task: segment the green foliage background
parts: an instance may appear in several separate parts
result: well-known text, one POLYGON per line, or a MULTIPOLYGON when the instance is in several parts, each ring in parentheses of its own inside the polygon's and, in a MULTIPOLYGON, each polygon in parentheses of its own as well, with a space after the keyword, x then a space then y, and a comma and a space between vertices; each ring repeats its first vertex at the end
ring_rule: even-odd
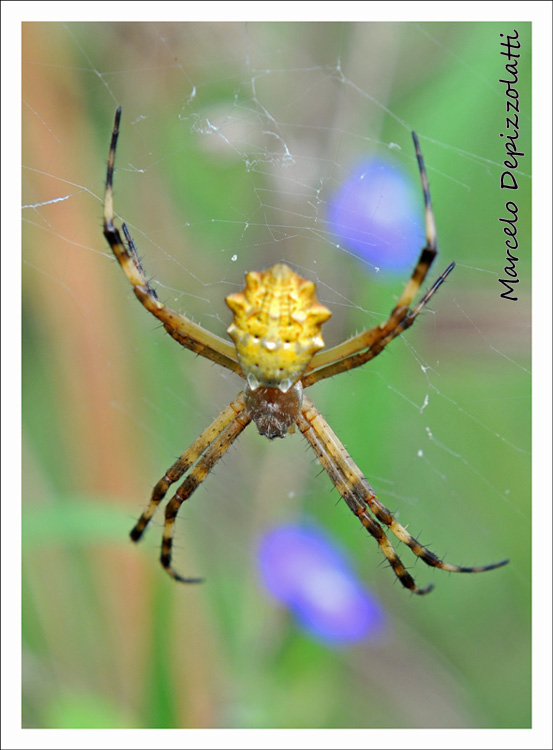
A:
POLYGON ((505 252, 499 221, 506 198, 499 189, 505 102, 497 35, 512 32, 512 24, 36 24, 25 24, 23 36, 24 139, 23 418, 23 726, 44 728, 109 727, 530 727, 530 111, 530 24, 516 24, 521 40, 521 137, 519 302, 499 299, 505 252), (454 258, 458 268, 416 327, 370 367, 320 384, 310 393, 388 506, 436 552, 459 564, 483 564, 510 557, 509 567, 483 576, 450 576, 415 565, 416 580, 437 584, 431 596, 418 599, 401 590, 367 537, 315 466, 297 435, 271 445, 249 430, 183 512, 177 539, 179 568, 207 579, 202 587, 175 586, 157 566, 160 521, 137 548, 126 537, 156 480, 239 389, 240 382, 176 346, 138 305, 101 237, 102 194, 108 143, 116 103, 124 106, 115 199, 163 298, 222 336, 228 320, 223 297, 240 286, 244 271, 288 259, 319 281, 320 298, 335 312, 325 339, 330 344, 384 319, 407 273, 375 275, 330 242, 324 231, 324 191, 338 184, 355 160, 395 142, 402 149, 394 152, 419 184, 408 129, 419 132, 431 184, 441 250, 432 279, 454 258), (254 567, 256 546, 262 531, 305 515, 325 526, 350 553, 354 566, 387 611, 386 637, 335 651, 311 640, 263 590, 254 567), (239 130, 240 155, 209 128, 229 116, 239 130), (303 172, 284 169, 282 142, 293 143, 303 172), (322 184, 319 207, 294 190, 305 181, 312 197, 322 184))

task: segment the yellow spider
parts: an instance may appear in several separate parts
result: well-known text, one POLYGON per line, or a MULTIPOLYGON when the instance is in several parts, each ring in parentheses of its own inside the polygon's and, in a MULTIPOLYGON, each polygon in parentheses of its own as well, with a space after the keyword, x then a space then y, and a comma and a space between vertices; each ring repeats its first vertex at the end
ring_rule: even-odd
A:
POLYGON ((146 309, 159 319, 168 333, 186 348, 232 371, 246 380, 245 388, 168 470, 154 487, 149 504, 130 533, 131 540, 138 541, 169 488, 191 470, 166 506, 160 562, 167 573, 179 582, 195 583, 202 579, 183 577, 173 569, 171 560, 175 518, 182 503, 190 497, 214 466, 249 423, 253 420, 260 434, 270 439, 282 438, 296 426, 306 439, 347 505, 377 542, 402 585, 416 594, 427 594, 433 587, 419 588, 400 560, 384 531, 382 523, 428 565, 449 571, 470 573, 491 570, 506 564, 508 560, 480 567, 462 567, 444 562, 410 535, 378 499, 373 489, 321 414, 303 393, 304 389, 321 380, 362 365, 376 356, 395 338, 410 326, 456 265, 452 262, 412 310, 411 305, 437 253, 435 224, 431 204, 427 177, 417 136, 412 133, 424 192, 426 242, 413 273, 387 321, 324 352, 320 326, 331 317, 331 312, 317 300, 314 283, 301 277, 286 265, 280 262, 264 272, 247 272, 245 290, 226 296, 226 302, 235 317, 227 331, 234 345, 211 333, 161 302, 145 275, 134 244, 126 225, 122 224, 126 245, 114 223, 113 202, 113 172, 121 115, 120 106, 116 111, 109 152, 104 207, 104 235, 139 300, 146 309))

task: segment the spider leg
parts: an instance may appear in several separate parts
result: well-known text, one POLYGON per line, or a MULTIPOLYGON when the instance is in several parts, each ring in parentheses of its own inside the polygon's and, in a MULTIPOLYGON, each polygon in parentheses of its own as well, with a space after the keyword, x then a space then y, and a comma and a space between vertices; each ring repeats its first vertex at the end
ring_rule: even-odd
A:
POLYGON ((411 310, 404 308, 404 315, 393 329, 387 324, 372 329, 368 334, 373 334, 373 340, 368 349, 351 355, 345 359, 338 360, 307 374, 302 377, 302 387, 307 388, 320 380, 331 377, 341 372, 359 367, 377 356, 394 339, 413 325, 417 317, 427 303, 434 295, 455 267, 455 263, 451 263, 415 307, 411 310))
POLYGON ((405 569, 381 528, 367 513, 369 508, 379 522, 385 524, 399 540, 408 546, 416 556, 420 557, 427 565, 453 572, 471 573, 488 571, 505 565, 508 560, 484 566, 470 567, 463 567, 444 562, 438 556, 422 545, 395 519, 393 515, 378 499, 374 490, 358 468, 324 418, 308 398, 304 398, 304 404, 298 426, 314 450, 320 461, 349 507, 359 518, 368 531, 375 537, 397 576, 405 587, 417 594, 424 594, 431 590, 432 586, 420 590, 405 569))
POLYGON ((146 277, 133 242, 127 227, 123 223, 123 229, 128 245, 126 246, 117 227, 114 223, 113 200, 113 184, 114 164, 122 109, 118 107, 116 111, 108 159, 104 206, 104 235, 141 304, 161 322, 167 332, 184 347, 231 370, 244 377, 233 346, 221 338, 207 331, 197 324, 162 303, 146 277))
POLYGON ((387 323, 367 332, 367 336, 372 335, 372 340, 368 348, 337 361, 328 364, 318 369, 308 373, 302 377, 302 385, 306 388, 321 380, 360 366, 377 356, 391 341, 410 327, 428 302, 455 267, 455 263, 451 263, 413 309, 403 308, 404 315, 398 321, 391 317, 387 323), (396 326, 391 328, 392 322, 396 326))
POLYGON ((205 478, 213 467, 221 458, 251 420, 245 411, 235 414, 234 419, 229 423, 212 444, 205 451, 191 472, 180 486, 167 505, 165 511, 165 520, 160 560, 161 564, 168 574, 177 581, 185 583, 198 583, 203 579, 183 577, 172 568, 172 550, 175 520, 181 505, 184 501, 188 500, 205 478))
POLYGON ((432 590, 433 584, 422 589, 417 586, 413 578, 408 572, 386 536, 381 526, 371 517, 365 504, 347 483, 340 469, 335 463, 327 449, 327 441, 325 436, 321 437, 316 433, 310 420, 312 416, 311 412, 304 409, 297 421, 298 427, 313 449, 318 459, 352 512, 357 516, 365 528, 376 540, 381 550, 403 586, 418 595, 424 595, 432 590))
POLYGON ((139 541, 150 520, 172 484, 178 481, 225 429, 245 409, 243 396, 241 392, 234 401, 225 409, 221 413, 186 451, 177 460, 167 471, 162 479, 158 481, 154 488, 148 505, 131 531, 130 536, 134 542, 139 541))
POLYGON ((452 262, 411 312, 409 308, 422 284, 437 253, 437 238, 435 222, 431 204, 428 180, 417 135, 412 133, 419 168, 425 205, 425 222, 426 244, 422 250, 414 270, 388 320, 380 325, 363 332, 340 345, 316 354, 311 361, 302 380, 303 387, 309 387, 320 380, 362 365, 377 355, 394 338, 413 323, 415 319, 455 266, 452 262))

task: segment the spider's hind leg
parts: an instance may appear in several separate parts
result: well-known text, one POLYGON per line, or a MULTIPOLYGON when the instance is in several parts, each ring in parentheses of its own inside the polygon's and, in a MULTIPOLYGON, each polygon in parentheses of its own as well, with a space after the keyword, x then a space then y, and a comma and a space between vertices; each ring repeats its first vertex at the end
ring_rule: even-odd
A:
POLYGON ((114 213, 113 184, 115 158, 121 118, 121 110, 119 106, 116 111, 108 158, 104 204, 104 235, 114 255, 131 285, 136 296, 142 305, 161 322, 166 331, 184 347, 244 377, 234 347, 227 341, 216 335, 211 333, 182 314, 163 304, 146 276, 133 241, 126 225, 122 225, 125 241, 115 224, 114 213))
POLYGON ((148 294, 156 300, 159 300, 157 292, 151 285, 147 278, 135 245, 131 235, 126 224, 122 222, 122 228, 128 247, 129 252, 132 258, 133 263, 140 273, 144 278, 144 286, 147 288, 148 294))

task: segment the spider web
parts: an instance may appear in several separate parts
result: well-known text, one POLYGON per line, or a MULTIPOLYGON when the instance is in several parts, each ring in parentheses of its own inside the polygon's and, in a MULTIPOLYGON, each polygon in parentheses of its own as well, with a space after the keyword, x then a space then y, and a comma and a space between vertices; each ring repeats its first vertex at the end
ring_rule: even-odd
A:
MULTIPOLYGON (((404 232, 424 244, 423 207, 410 130, 418 131, 428 172, 438 232, 439 255, 420 293, 455 259, 458 266, 411 331, 366 367, 319 384, 309 392, 387 506, 434 550, 457 564, 485 564, 511 555, 516 581, 524 581, 528 554, 530 367, 530 103, 519 116, 525 155, 518 170, 521 249, 517 303, 500 298, 505 249, 499 220, 506 200, 498 185, 505 145, 499 136, 505 104, 498 36, 512 31, 503 24, 241 24, 27 24, 24 35, 23 113, 24 325, 28 355, 25 385, 28 402, 28 443, 34 483, 51 492, 100 492, 125 498, 129 521, 140 512, 148 488, 240 389, 240 380, 171 343, 135 301, 101 235, 104 171, 115 105, 124 107, 115 178, 115 212, 127 223, 159 297, 223 338, 230 318, 223 297, 242 288, 244 272, 284 261, 317 283, 319 299, 334 312, 324 331, 328 347, 385 320, 411 270, 361 259, 328 229, 328 203, 361 159, 371 156, 389 160, 413 182, 421 219, 406 216, 404 232), (65 472, 59 453, 72 456, 71 472, 65 472)), ((200 564, 184 550, 194 527, 194 549, 220 547, 222 556, 250 561, 255 537, 265 528, 308 514, 331 528, 353 553, 363 576, 379 561, 362 529, 338 503, 298 436, 269 444, 249 429, 184 511, 178 538, 183 567, 200 564)), ((202 572, 212 579, 221 564, 202 557, 202 572)), ((153 563, 159 535, 152 531, 148 539, 153 563)), ((430 574, 419 564, 415 572, 423 585, 430 574)), ((520 24, 521 33, 529 55, 528 25, 520 24)), ((385 589, 391 576, 376 572, 385 589)), ((528 72, 521 86, 528 93, 528 72)))

